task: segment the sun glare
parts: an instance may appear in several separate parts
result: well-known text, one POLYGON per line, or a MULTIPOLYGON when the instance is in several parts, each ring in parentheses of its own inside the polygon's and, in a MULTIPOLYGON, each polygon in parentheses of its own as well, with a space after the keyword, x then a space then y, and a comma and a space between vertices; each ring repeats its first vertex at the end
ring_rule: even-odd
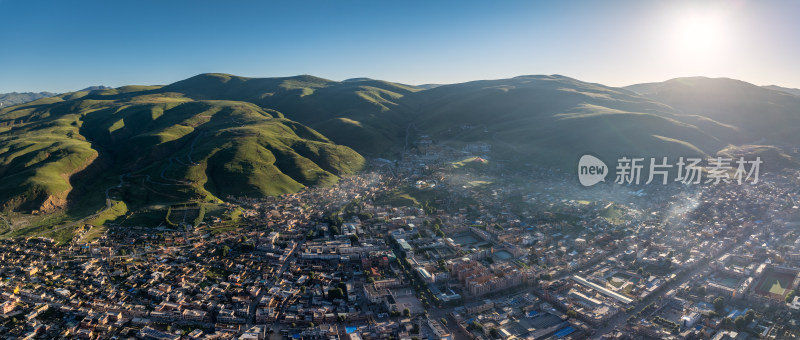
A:
POLYGON ((690 68, 703 66, 708 67, 717 63, 724 59, 725 47, 729 32, 722 13, 715 11, 700 11, 688 11, 680 14, 672 21, 671 41, 671 48, 674 61, 679 63, 684 67, 690 68))
POLYGON ((722 37, 720 24, 718 19, 713 16, 707 15, 700 15, 694 14, 681 19, 677 26, 676 40, 679 46, 685 53, 700 54, 705 54, 713 52, 714 48, 718 46, 722 37))

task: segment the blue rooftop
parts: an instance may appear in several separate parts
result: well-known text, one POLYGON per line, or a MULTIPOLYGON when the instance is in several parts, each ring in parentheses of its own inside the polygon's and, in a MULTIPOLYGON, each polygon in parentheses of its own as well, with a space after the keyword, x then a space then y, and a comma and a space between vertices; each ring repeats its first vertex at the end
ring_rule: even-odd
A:
POLYGON ((565 328, 555 333, 554 336, 560 338, 564 337, 570 334, 576 330, 574 328, 570 326, 570 327, 565 328))

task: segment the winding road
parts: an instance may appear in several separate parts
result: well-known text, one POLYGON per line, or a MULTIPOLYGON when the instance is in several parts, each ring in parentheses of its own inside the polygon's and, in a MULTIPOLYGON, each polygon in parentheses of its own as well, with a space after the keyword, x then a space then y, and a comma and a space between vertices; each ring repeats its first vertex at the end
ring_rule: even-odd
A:
POLYGON ((87 221, 98 217, 99 215, 108 210, 112 207, 112 202, 110 196, 110 191, 114 189, 121 188, 124 182, 124 177, 128 176, 131 173, 126 173, 119 176, 120 182, 116 185, 108 188, 104 190, 105 196, 105 207, 101 210, 93 214, 80 219, 74 222, 66 224, 60 227, 54 229, 46 230, 32 235, 29 237, 38 237, 47 234, 54 233, 67 228, 73 228, 77 225, 82 224, 87 221))

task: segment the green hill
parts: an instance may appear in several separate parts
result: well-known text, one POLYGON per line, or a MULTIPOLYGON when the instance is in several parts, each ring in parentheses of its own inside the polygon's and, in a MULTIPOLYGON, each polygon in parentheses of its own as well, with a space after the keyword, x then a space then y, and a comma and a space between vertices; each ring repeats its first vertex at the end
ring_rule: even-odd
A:
POLYGON ((330 184, 363 168, 366 156, 396 158, 401 150, 413 147, 417 136, 426 135, 436 142, 459 149, 477 144, 491 147, 477 156, 489 156, 481 170, 502 164, 532 164, 571 169, 582 154, 592 154, 612 165, 620 156, 661 157, 731 155, 760 155, 779 168, 799 164, 779 147, 800 145, 800 97, 730 79, 686 78, 619 88, 584 82, 559 75, 522 76, 509 79, 475 81, 458 84, 417 87, 367 78, 355 78, 340 82, 306 75, 280 78, 249 78, 223 74, 203 74, 164 86, 126 86, 113 89, 92 88, 41 99, 0 110, 0 210, 23 212, 48 212, 79 209, 70 220, 93 214, 107 197, 106 206, 119 213, 148 205, 192 201, 217 201, 231 195, 257 197, 295 192, 309 186, 330 184))
POLYGON ((458 146, 476 142, 487 142, 499 157, 516 161, 571 168, 582 154, 592 153, 606 160, 616 159, 620 156, 690 156, 714 154, 726 145, 708 130, 732 131, 732 128, 708 119, 704 120, 682 117, 669 106, 641 97, 630 91, 582 82, 568 77, 554 76, 524 76, 511 79, 472 82, 441 86, 405 97, 423 108, 415 125, 435 139, 458 146))
POLYGON ((249 102, 193 99, 181 93, 164 91, 157 87, 126 87, 112 90, 86 91, 66 94, 0 110, 0 190, 0 200, 3 210, 37 211, 48 212, 65 208, 70 202, 80 198, 80 193, 72 189, 87 186, 99 176, 110 179, 125 174, 140 186, 128 190, 122 194, 128 201, 181 201, 193 199, 213 200, 230 195, 264 196, 294 192, 310 185, 335 183, 340 175, 355 173, 363 166, 364 158, 348 147, 335 144, 315 130, 286 118, 278 111, 263 108, 249 102))
POLYGON ((220 74, 202 74, 161 88, 155 92, 180 92, 193 99, 208 99, 246 101, 264 107, 271 108, 286 114, 288 118, 299 122, 318 130, 336 143, 348 146, 362 153, 373 155, 392 154, 397 150, 391 150, 401 139, 404 131, 396 126, 407 124, 409 107, 402 101, 403 96, 422 90, 411 86, 364 78, 351 79, 341 82, 337 82, 307 75, 281 78, 249 78, 220 74))
POLYGON ((738 144, 750 143, 765 144, 786 144, 797 145, 800 141, 800 97, 778 90, 758 86, 742 81, 725 78, 690 77, 692 78, 678 78, 659 83, 653 83, 633 85, 626 88, 639 92, 646 97, 671 106, 681 114, 702 116, 735 128, 737 133, 715 134, 727 143, 738 144))

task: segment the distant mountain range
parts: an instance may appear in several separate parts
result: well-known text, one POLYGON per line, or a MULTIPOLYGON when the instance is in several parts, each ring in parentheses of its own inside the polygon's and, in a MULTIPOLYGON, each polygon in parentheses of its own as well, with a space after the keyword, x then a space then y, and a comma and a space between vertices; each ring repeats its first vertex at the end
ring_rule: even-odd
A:
POLYGON ((582 154, 590 153, 610 162, 621 156, 710 156, 720 154, 758 153, 773 160, 772 165, 795 166, 799 163, 774 146, 800 146, 800 98, 787 89, 757 86, 733 79, 687 78, 615 88, 558 75, 538 75, 444 85, 413 86, 366 78, 356 78, 338 82, 307 75, 281 78, 249 78, 223 74, 203 74, 165 86, 126 86, 114 89, 93 89, 58 95, 0 110, 0 207, 5 210, 48 212, 63 209, 83 200, 102 200, 97 194, 123 177, 138 184, 125 190, 122 200, 129 204, 223 199, 229 195, 252 197, 296 192, 306 186, 335 183, 339 177, 359 171, 369 157, 396 158, 402 150, 412 148, 417 137, 425 135, 439 143, 461 148, 478 143, 491 146, 485 157, 508 161, 509 166, 526 163, 572 169, 582 154))
MULTIPOLYGON (((22 93, 13 92, 9 93, 4 93, 0 94, 0 108, 22 104, 42 98, 50 97, 58 95, 57 93, 47 92, 26 92, 22 93)), ((83 90, 94 90, 111 89, 110 87, 102 86, 93 86, 83 90)))
POLYGON ((41 98, 50 97, 57 95, 56 93, 46 92, 26 92, 22 93, 13 92, 7 93, 0 94, 0 108, 5 107, 21 104, 36 100, 41 98))
POLYGON ((770 85, 766 86, 761 86, 763 87, 772 90, 783 92, 794 95, 795 96, 800 96, 800 89, 794 88, 787 88, 773 85, 770 85))

